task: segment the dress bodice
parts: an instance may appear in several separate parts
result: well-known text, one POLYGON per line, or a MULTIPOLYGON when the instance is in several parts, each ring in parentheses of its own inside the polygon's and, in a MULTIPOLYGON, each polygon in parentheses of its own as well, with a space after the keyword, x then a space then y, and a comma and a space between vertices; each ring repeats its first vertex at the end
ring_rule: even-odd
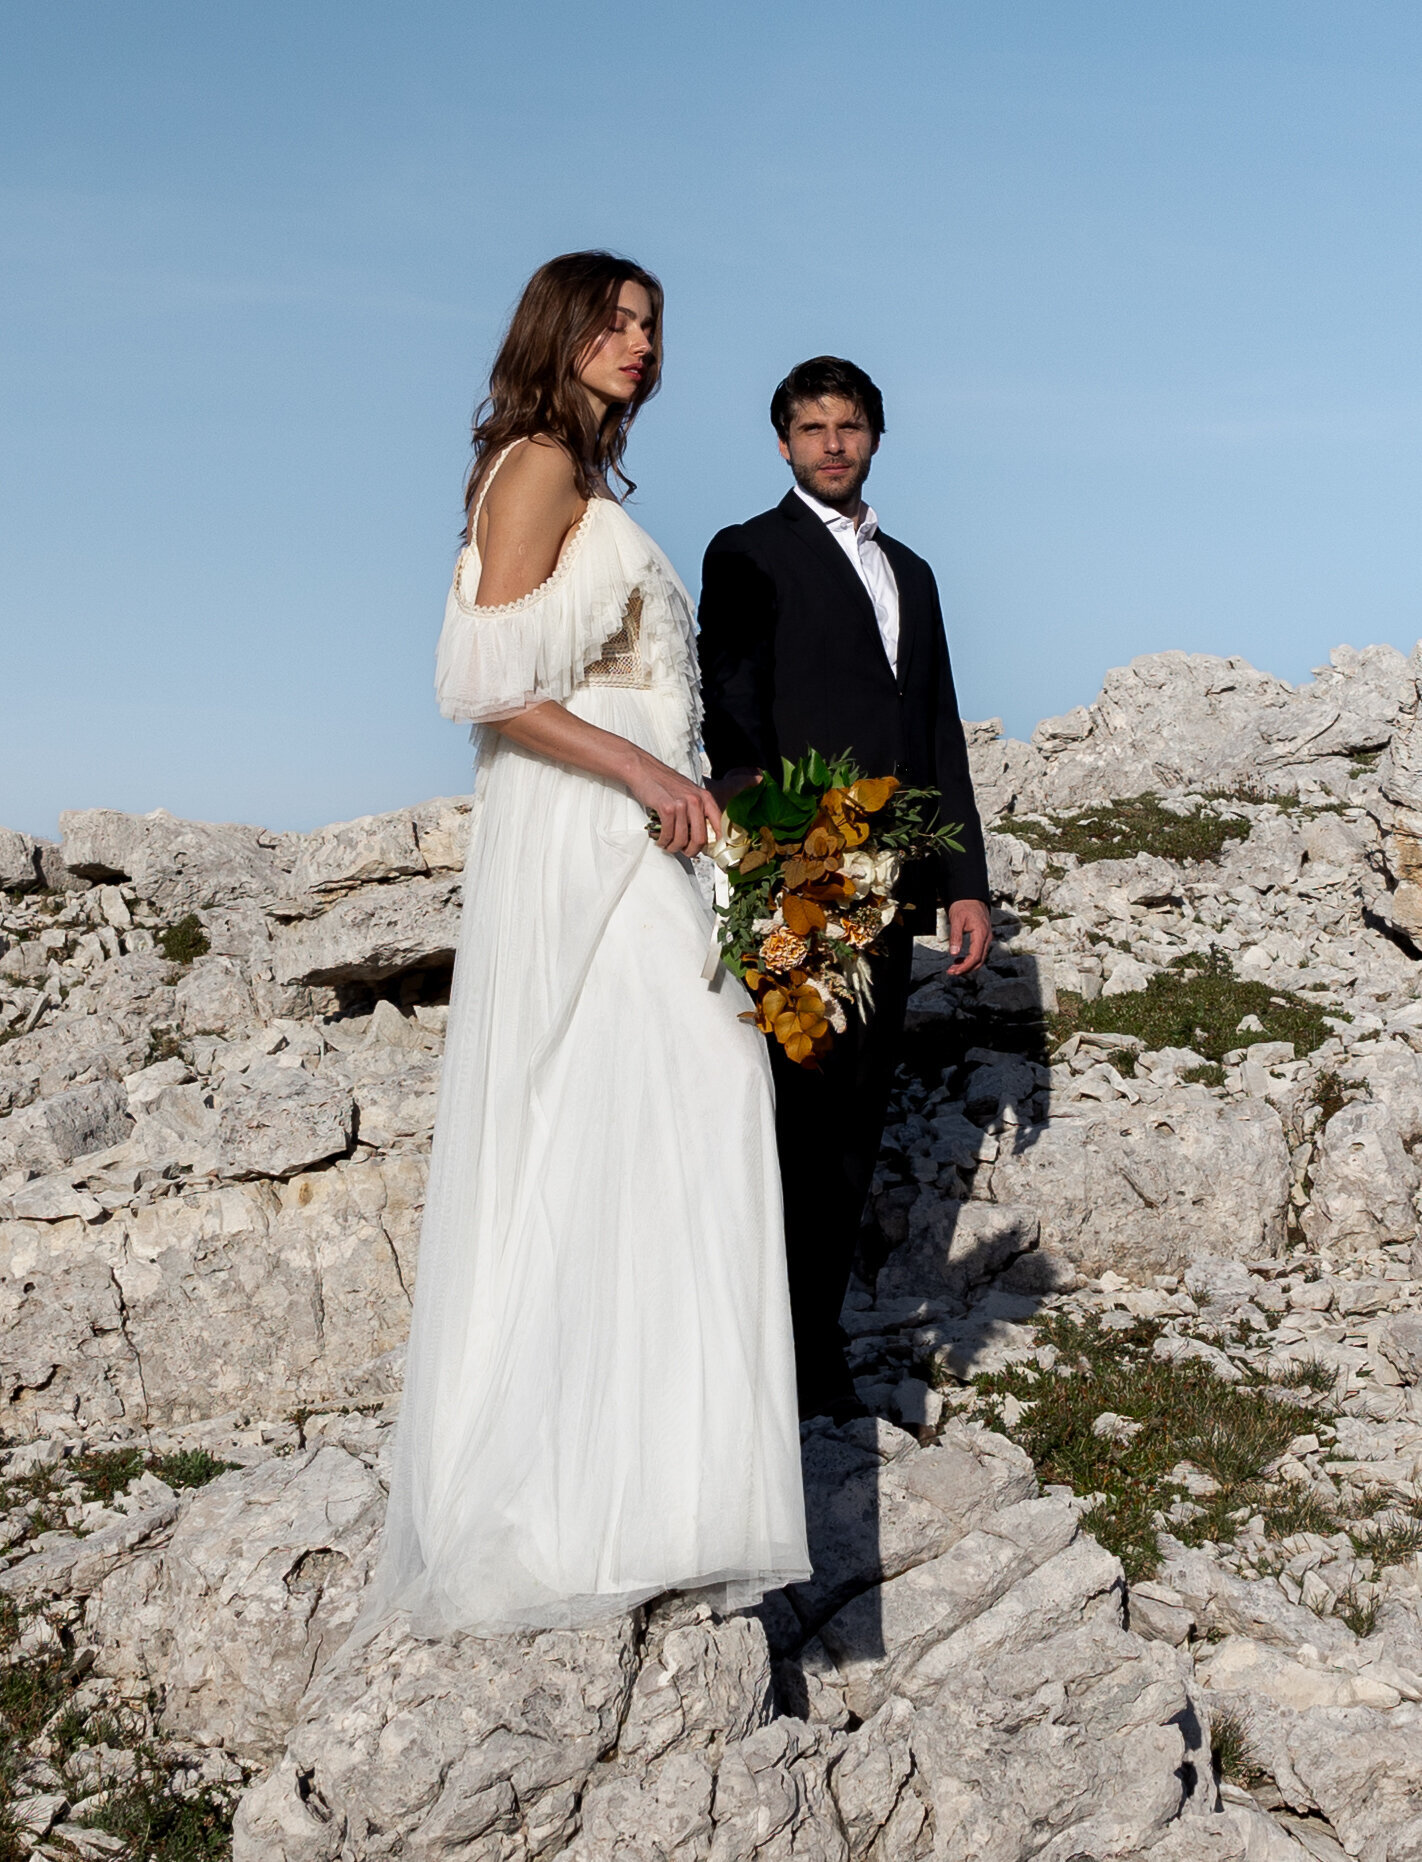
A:
POLYGON ((456 562, 438 651, 436 685, 443 714, 477 723, 497 721, 545 700, 564 701, 578 688, 596 684, 679 692, 684 699, 688 726, 694 734, 700 715, 695 667, 695 625, 691 599, 664 553, 617 501, 595 497, 567 537, 553 572, 539 587, 513 602, 481 607, 476 601, 481 562, 476 542, 465 544, 456 562))

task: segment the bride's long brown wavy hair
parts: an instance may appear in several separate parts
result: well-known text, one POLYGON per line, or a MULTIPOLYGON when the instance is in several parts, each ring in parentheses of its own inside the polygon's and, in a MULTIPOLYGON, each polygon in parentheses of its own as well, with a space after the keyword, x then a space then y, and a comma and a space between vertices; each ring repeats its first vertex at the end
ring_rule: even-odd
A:
POLYGON ((616 473, 627 496, 636 487, 621 468, 627 434, 639 409, 657 390, 661 374, 663 289, 655 276, 634 263, 601 249, 564 254, 542 265, 529 280, 513 314, 490 373, 488 393, 475 412, 473 430, 474 455, 465 488, 466 521, 474 506, 483 474, 499 451, 519 439, 542 433, 560 442, 572 458, 578 492, 587 499, 598 493, 600 475, 616 473), (642 378, 628 401, 610 406, 600 425, 595 428, 577 372, 591 344, 605 331, 622 285, 630 280, 642 286, 650 297, 653 317, 652 344, 642 378))

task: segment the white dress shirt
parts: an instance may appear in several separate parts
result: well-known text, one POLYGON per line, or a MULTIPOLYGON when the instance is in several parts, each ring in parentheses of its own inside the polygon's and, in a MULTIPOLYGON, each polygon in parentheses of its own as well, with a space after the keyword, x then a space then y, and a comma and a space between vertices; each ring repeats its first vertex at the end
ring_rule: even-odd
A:
POLYGON ((900 622, 899 593, 890 563, 877 540, 878 523, 875 510, 865 505, 857 528, 851 519, 816 499, 797 484, 794 488, 797 494, 824 523, 849 560, 870 597, 886 655, 891 667, 897 673, 900 622))

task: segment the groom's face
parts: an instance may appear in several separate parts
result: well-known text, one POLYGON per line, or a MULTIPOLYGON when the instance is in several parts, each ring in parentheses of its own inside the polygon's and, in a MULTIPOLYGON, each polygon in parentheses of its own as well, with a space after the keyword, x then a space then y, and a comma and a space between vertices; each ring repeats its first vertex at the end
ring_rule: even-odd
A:
POLYGON ((790 419, 788 437, 779 442, 781 454, 791 466, 796 482, 812 496, 829 505, 856 509, 878 443, 862 410, 853 400, 838 395, 796 403, 790 419))

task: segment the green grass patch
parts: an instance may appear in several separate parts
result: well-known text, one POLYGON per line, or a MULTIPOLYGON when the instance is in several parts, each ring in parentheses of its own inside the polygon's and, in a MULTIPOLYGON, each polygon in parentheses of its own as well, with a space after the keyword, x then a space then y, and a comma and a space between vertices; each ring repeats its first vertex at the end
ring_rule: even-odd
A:
POLYGON ((1163 806, 1158 795, 1150 793, 1051 817, 1046 821, 1009 818, 1000 829, 1031 845, 1058 854, 1072 854, 1085 864, 1108 859, 1130 859, 1142 853, 1174 861, 1216 862, 1228 842, 1246 839, 1253 825, 1248 819, 1231 818, 1211 808, 1198 808, 1181 815, 1163 806))
POLYGON ((1333 1613, 1342 1621, 1360 1638, 1370 1635, 1375 1627, 1379 1603, 1376 1594, 1361 1592, 1356 1585, 1350 1585, 1337 1596, 1333 1613))
POLYGON ((157 941, 164 955, 169 961, 185 966, 191 964, 196 958, 208 953, 211 947, 209 938, 197 914, 189 913, 157 934, 157 941))
POLYGON ((1218 1777, 1246 1789, 1262 1781, 1267 1775, 1255 1759, 1253 1745, 1253 1726, 1248 1715, 1228 1707, 1212 1708, 1210 1722, 1212 1756, 1218 1777))
POLYGON ((19 1830, 10 1814, 16 1783, 26 1761, 26 1747, 63 1708, 73 1689, 71 1658, 58 1643, 26 1657, 17 1657, 16 1648, 29 1617, 19 1610, 12 1599, 0 1595, 0 1862, 26 1862, 33 1847, 33 1838, 19 1830))
POLYGON ((1277 1387, 1324 1394, 1332 1393, 1338 1383, 1338 1371, 1313 1356, 1293 1359, 1273 1380, 1277 1387))
MULTIPOLYGON (((1150 1577, 1159 1566, 1157 1517, 1190 1496, 1173 1471, 1184 1461, 1218 1483, 1218 1491, 1191 1503, 1200 1510, 1169 1528, 1184 1543, 1232 1542, 1249 1516, 1262 1513, 1271 1537, 1299 1530, 1300 1490, 1286 1481, 1267 1482, 1264 1472, 1301 1430, 1300 1408, 1271 1386, 1225 1382, 1201 1361, 1157 1359, 1152 1351, 1161 1326, 1146 1320, 1120 1330, 1054 1313, 1038 1323, 1038 1337, 1059 1353, 1051 1372, 1019 1365, 976 1381, 989 1422, 1027 1450, 1044 1481, 1065 1483, 1080 1495, 1100 1495, 1085 1520, 1093 1534, 1121 1560, 1129 1580, 1150 1577), (1092 1423, 1106 1410, 1143 1426, 1127 1442, 1097 1436, 1092 1423), (1012 1426, 1005 1421, 1004 1399, 1011 1395, 1027 1407, 1012 1426)), ((1327 1530, 1338 1530, 1337 1517, 1330 1517, 1327 1530)), ((1313 1409, 1309 1420, 1318 1421, 1325 1412, 1313 1409)))
POLYGON ((148 1862, 217 1862, 230 1856, 233 1808, 229 1793, 204 1788, 190 1795, 173 1792, 161 1764, 141 1765, 133 1782, 115 1790, 106 1804, 84 1818, 85 1826, 112 1834, 129 1844, 129 1853, 148 1862))
POLYGON ((201 1486, 238 1464, 218 1459, 204 1449, 186 1450, 160 1457, 135 1447, 85 1453, 26 1473, 0 1478, 0 1512, 26 1505, 30 1511, 29 1538, 50 1530, 66 1530, 68 1510, 78 1504, 97 1501, 108 1507, 139 1476, 148 1470, 174 1489, 201 1486))
POLYGON ((1237 978, 1226 954, 1216 948, 1208 957, 1191 954, 1153 976, 1144 989, 1089 1001, 1073 992, 1060 993, 1058 1009, 1050 1019, 1050 1038, 1054 1048, 1077 1032, 1112 1032, 1139 1037, 1149 1050, 1170 1046, 1192 1048, 1207 1061, 1218 1064, 1228 1051, 1266 1041, 1291 1041, 1299 1058, 1317 1049, 1331 1034, 1320 1008, 1261 982, 1237 978), (1251 1014, 1261 1021, 1261 1032, 1239 1032, 1238 1024, 1251 1014))
POLYGON ((1350 1531, 1350 1537, 1357 1551, 1370 1557, 1378 1568, 1407 1563, 1422 1549, 1422 1520, 1414 1517, 1384 1518, 1367 1521, 1350 1531))
MULTIPOLYGON (((83 1714, 75 1704, 74 1690, 84 1671, 76 1668, 64 1634, 29 1653, 21 1654, 18 1646, 25 1629, 40 1613, 18 1608, 12 1599, 0 1595, 0 1862, 26 1862, 34 1847, 33 1838, 18 1827, 13 1808, 21 1775, 38 1749, 61 1774, 82 1747, 102 1745, 133 1751, 137 1762, 133 1778, 110 1787, 107 1800, 82 1819, 86 1826, 118 1836, 135 1862, 221 1862, 230 1855, 235 1790, 205 1787, 187 1794, 173 1789, 174 1763, 149 1736, 145 1713, 124 1708, 83 1714)), ((66 1787, 74 1798, 84 1795, 83 1786, 72 1782, 66 1787)))

